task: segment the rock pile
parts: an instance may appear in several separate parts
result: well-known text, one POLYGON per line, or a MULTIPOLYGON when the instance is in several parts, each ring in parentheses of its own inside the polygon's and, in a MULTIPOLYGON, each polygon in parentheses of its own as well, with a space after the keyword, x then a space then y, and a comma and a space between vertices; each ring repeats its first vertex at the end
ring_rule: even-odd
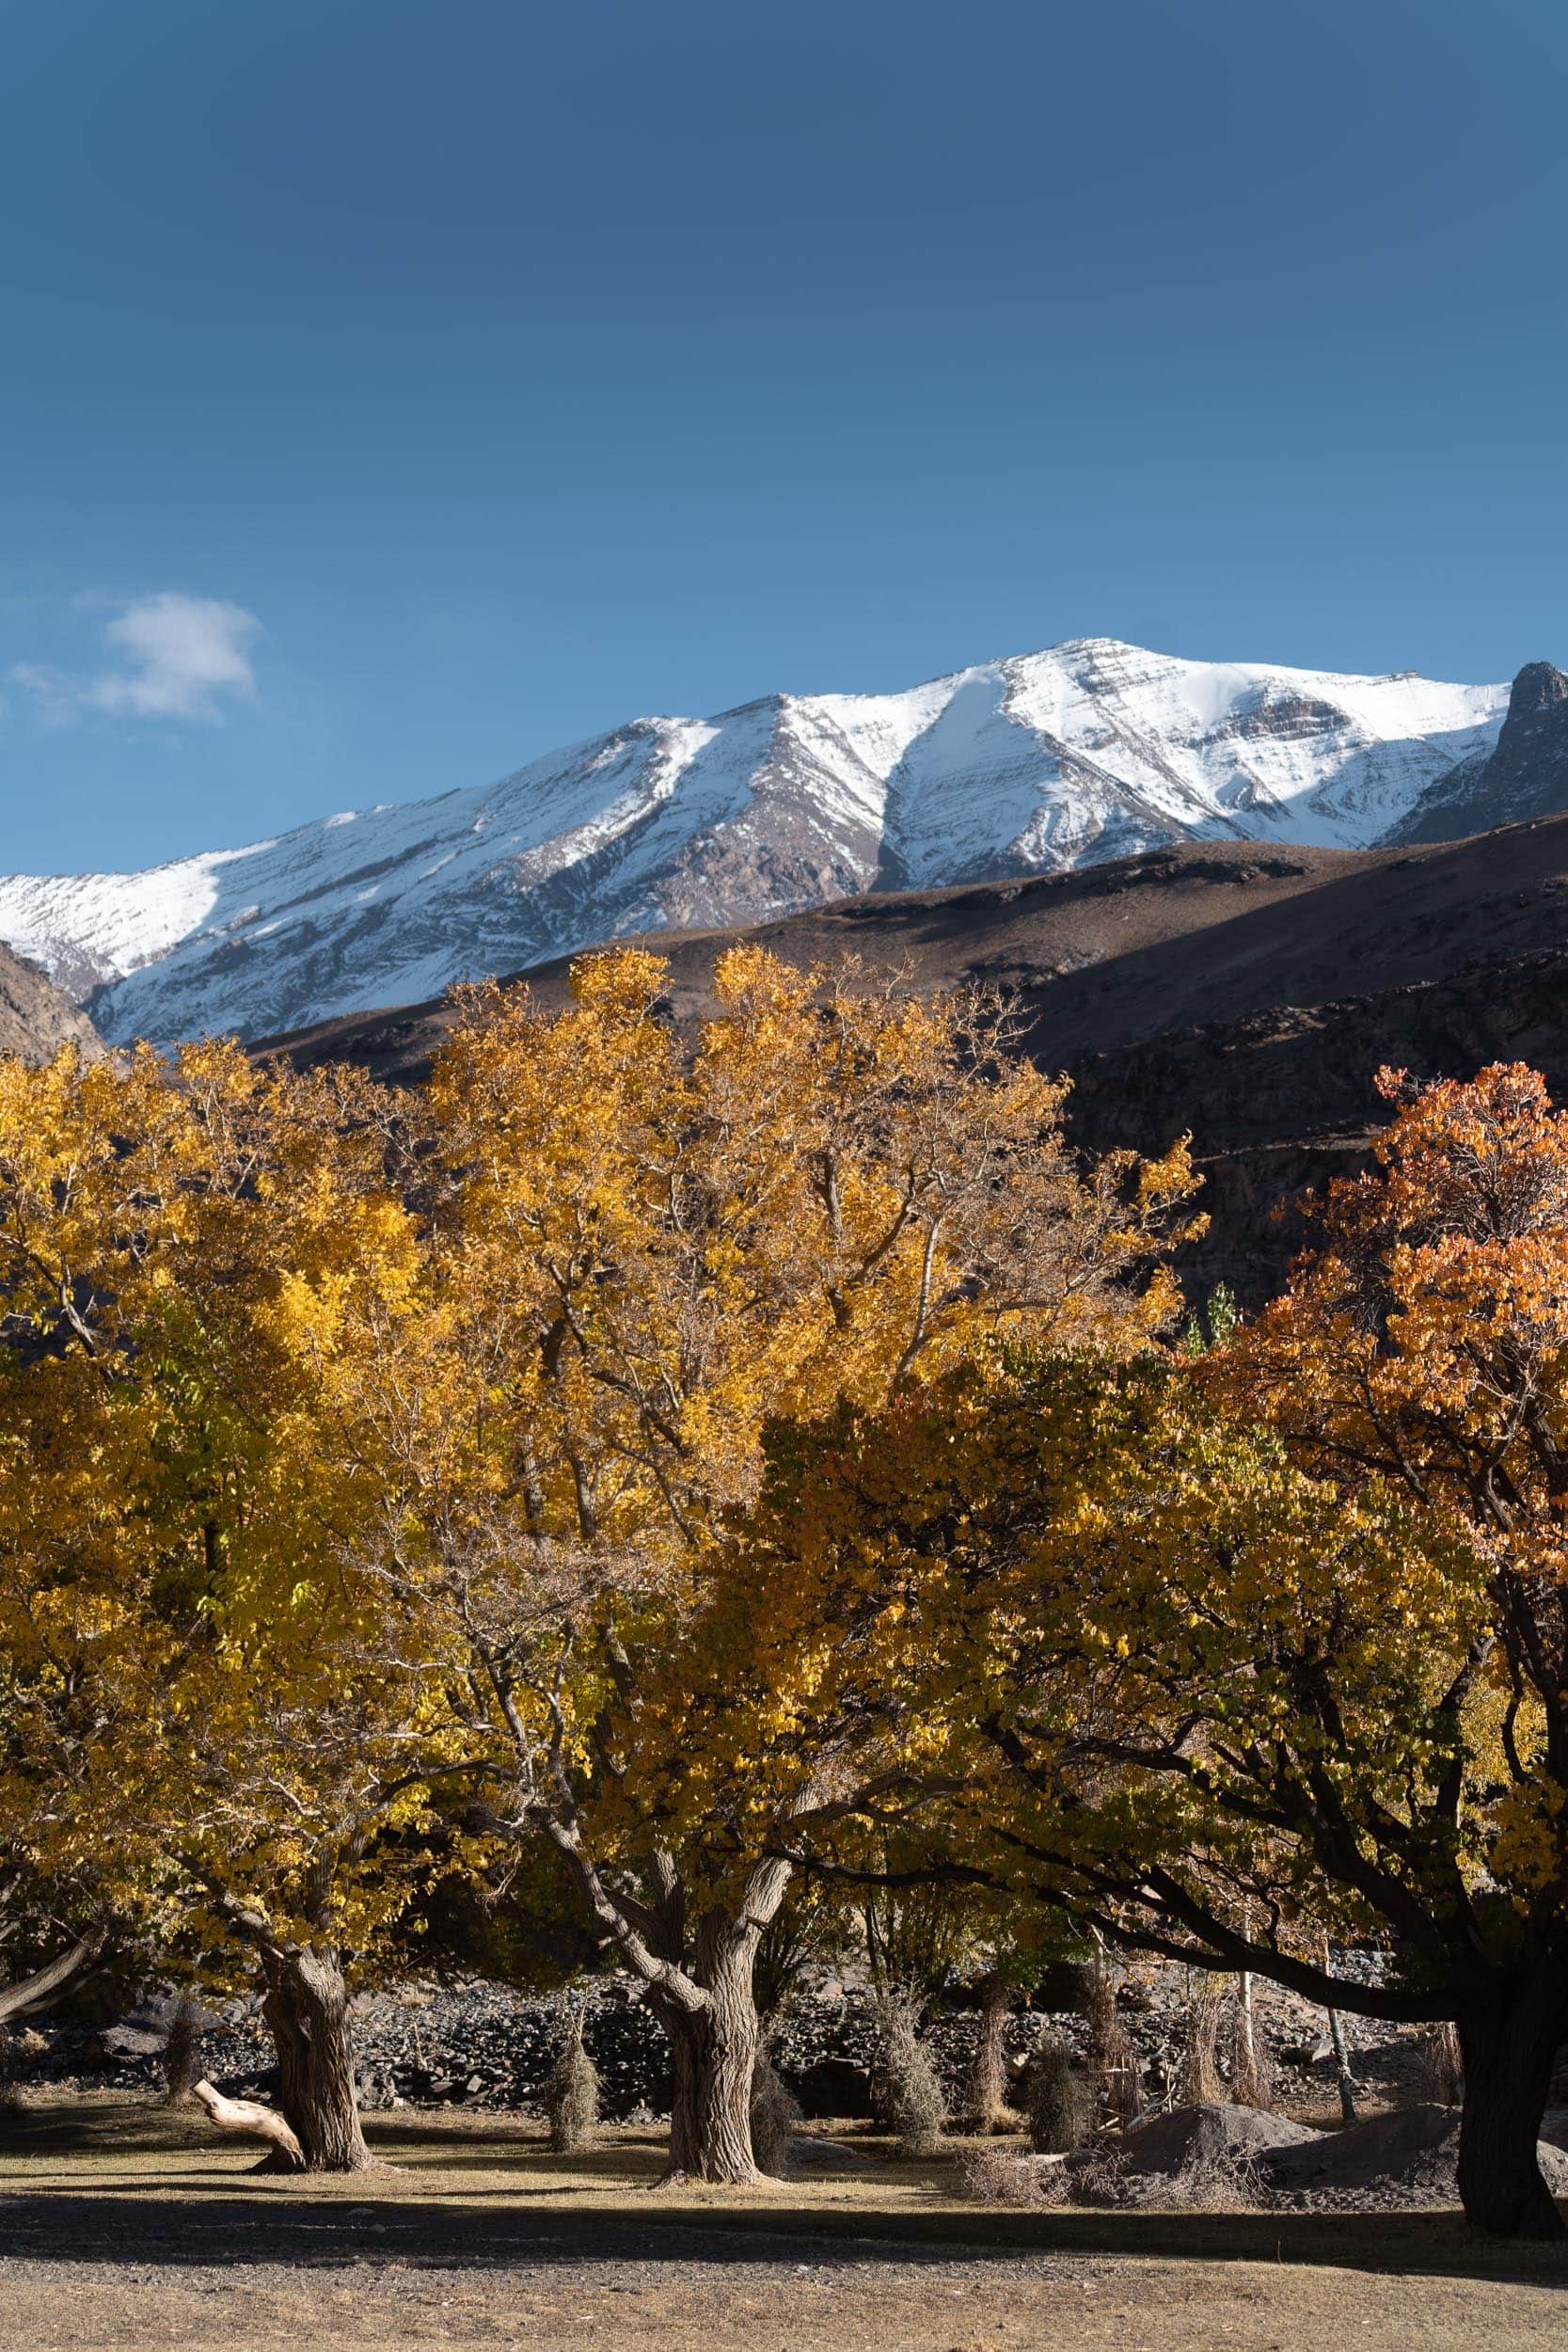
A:
MULTIPOLYGON (((419 1981, 355 1998, 354 2028, 361 2094, 366 2106, 447 2105, 537 2113, 540 2092, 563 2032, 561 1999, 470 1979, 454 1982, 419 1981)), ((874 2005, 866 1985, 847 1975, 821 1979, 774 2021, 768 2047, 778 2074, 810 2118, 867 2116, 878 2038, 874 2005)), ((630 1978, 610 1976, 585 1987, 586 2045, 600 2074, 602 2110, 608 2121, 650 2120, 668 2112, 669 2059, 666 2039, 630 1978)), ((33 2077, 88 2087, 157 2090, 171 2000, 155 1998, 105 2030, 62 2019, 40 2021, 44 2048, 29 2062, 33 2077)), ((1119 2005, 1147 2101, 1164 2099, 1179 2072, 1191 1988, 1180 1969, 1151 1966, 1124 1979, 1119 2005)), ((1333 2071, 1322 2010, 1260 1984, 1258 2026, 1283 2096, 1292 2105, 1320 2093, 1331 2102, 1333 2071)), ((203 2012, 201 2063, 210 2079, 230 2096, 269 2095, 274 2054, 256 1999, 247 1997, 203 2012)), ((1373 2102, 1411 2098, 1418 2089, 1418 2034, 1347 2017, 1358 2081, 1373 2102)), ((1073 2009, 1073 1970, 1041 1987, 1039 2007, 1018 2010, 1008 2020, 1005 2043, 1009 2071, 1021 2089, 1032 2052, 1047 2038, 1081 2049, 1086 2029, 1073 2009)), ((935 2014, 927 2036, 954 2113, 960 2113, 979 2021, 960 1992, 935 2014)), ((1375 1970, 1375 1957, 1340 1963, 1375 1970)))
MULTIPOLYGON (((561 2042, 562 2022, 560 2001, 478 1980, 447 1986, 417 1984, 356 1998, 352 2010, 360 2101, 371 2110, 404 2105, 454 2105, 488 2110, 538 2111, 540 2093, 561 2042)), ((626 1983, 612 1979, 594 1987, 587 2008, 585 2042, 601 2076, 601 2109, 609 2121, 649 2120, 667 2111, 669 2065, 664 2033, 626 1983)), ((61 2023, 44 2026, 45 2050, 33 2063, 33 2077, 86 2087, 155 2090, 161 2081, 161 2005, 152 2004, 105 2031, 61 2023)), ((273 2095, 276 2086, 273 2046, 256 1999, 235 1999, 207 2020, 201 2045, 202 2068, 218 2089, 234 2097, 273 2095)))
MULTIPOLYGON (((1404 2210, 1448 2208, 1459 2203, 1457 2167, 1460 2121, 1457 2109, 1421 2104, 1373 2116, 1354 2125, 1270 2152, 1262 2165, 1275 2204, 1320 2211, 1404 2210)), ((1543 2139, 1536 2154, 1544 2177, 1554 2197, 1568 2197, 1568 2153, 1543 2139)))

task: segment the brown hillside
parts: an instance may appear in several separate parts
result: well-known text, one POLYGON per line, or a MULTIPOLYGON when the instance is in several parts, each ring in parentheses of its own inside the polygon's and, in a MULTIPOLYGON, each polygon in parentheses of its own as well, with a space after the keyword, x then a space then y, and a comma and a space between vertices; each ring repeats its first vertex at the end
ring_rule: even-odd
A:
MULTIPOLYGON (((1555 817, 1454 842, 1354 852, 1238 844, 1182 845, 1076 873, 925 893, 865 896, 740 932, 659 933, 640 941, 668 958, 672 1010, 687 1021, 707 1009, 714 956, 742 935, 801 965, 852 957, 923 990, 979 977, 1015 992, 1036 1059, 1074 1076, 1073 1127, 1085 1144, 1161 1148, 1188 1129, 1209 1181, 1213 1232, 1188 1271, 1199 1287, 1224 1274, 1252 1295, 1275 1277, 1297 1230, 1269 1214, 1281 1194, 1355 1164, 1380 1114, 1373 1080, 1380 1062, 1406 1064, 1421 1075, 1467 1074, 1490 1057, 1531 1058, 1568 1094, 1568 817, 1555 817)), ((270 1043, 309 1061, 345 1057, 388 1076, 420 1077, 451 1016, 438 1003, 338 1020, 270 1043)), ((556 961, 525 976, 546 1003, 563 994, 567 964, 556 961)))

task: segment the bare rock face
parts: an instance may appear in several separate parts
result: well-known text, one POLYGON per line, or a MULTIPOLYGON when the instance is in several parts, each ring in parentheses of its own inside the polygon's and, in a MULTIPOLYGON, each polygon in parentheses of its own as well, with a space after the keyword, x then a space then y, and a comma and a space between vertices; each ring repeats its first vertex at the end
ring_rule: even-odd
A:
POLYGON ((101 1058, 105 1049, 93 1025, 49 978, 40 966, 0 946, 0 1054, 12 1055, 34 1066, 48 1061, 67 1043, 73 1043, 87 1059, 101 1058))
POLYGON ((1473 754, 1456 764, 1386 836, 1390 843, 1448 840, 1492 827, 1554 815, 1568 809, 1568 675, 1549 661, 1535 661, 1522 668, 1513 683, 1509 707, 1496 748, 1487 755, 1473 754))

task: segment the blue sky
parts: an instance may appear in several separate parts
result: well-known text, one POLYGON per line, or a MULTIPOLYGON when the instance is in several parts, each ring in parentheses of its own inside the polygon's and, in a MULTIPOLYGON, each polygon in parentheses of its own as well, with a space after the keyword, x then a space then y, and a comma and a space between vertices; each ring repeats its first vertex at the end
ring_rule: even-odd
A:
POLYGON ((770 689, 879 689, 1074 634, 1114 634, 1186 654, 1484 678, 1567 651, 1568 316, 1560 279, 1568 179, 1568 12, 1558 0, 58 0, 9 14, 0 121, 6 360, 0 372, 0 719, 8 868, 138 865, 356 805, 478 783, 641 710, 715 710, 770 689))

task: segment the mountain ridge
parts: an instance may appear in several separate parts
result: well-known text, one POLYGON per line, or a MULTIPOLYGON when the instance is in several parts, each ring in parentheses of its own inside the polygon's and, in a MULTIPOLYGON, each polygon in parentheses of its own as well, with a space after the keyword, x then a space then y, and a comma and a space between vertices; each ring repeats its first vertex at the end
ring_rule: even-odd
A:
POLYGON ((14 1057, 28 1064, 41 1065, 51 1060, 63 1046, 71 1045, 85 1061, 102 1060, 105 1048, 92 1025, 38 964, 0 946, 0 1056, 14 1057))
POLYGON ((1471 754, 1434 784, 1390 833, 1389 839, 1412 843, 1442 839, 1550 814, 1568 806, 1568 675, 1549 661, 1526 663, 1514 676, 1498 740, 1489 755, 1471 754))
POLYGON ((1179 841, 1239 840, 1363 850, 1408 818, 1458 767, 1492 758, 1506 718, 1507 688, 1169 658, 1110 639, 1076 639, 1040 652, 970 666, 892 694, 763 695, 705 719, 645 717, 538 759, 494 785, 327 818, 265 841, 174 861, 138 874, 0 878, 0 932, 89 1005, 111 1041, 233 1029, 251 1038, 386 1003, 432 997, 456 979, 520 968, 626 933, 746 926, 854 895, 1079 868, 1179 841))

